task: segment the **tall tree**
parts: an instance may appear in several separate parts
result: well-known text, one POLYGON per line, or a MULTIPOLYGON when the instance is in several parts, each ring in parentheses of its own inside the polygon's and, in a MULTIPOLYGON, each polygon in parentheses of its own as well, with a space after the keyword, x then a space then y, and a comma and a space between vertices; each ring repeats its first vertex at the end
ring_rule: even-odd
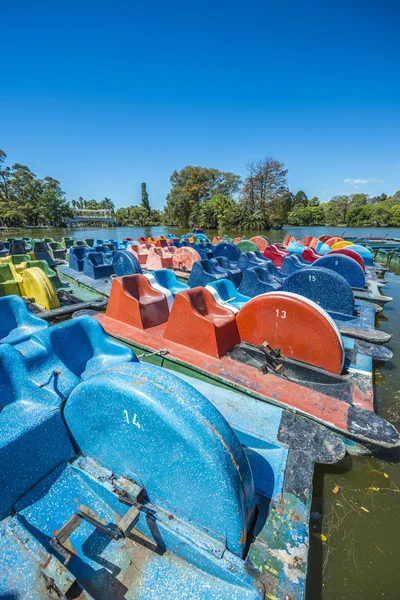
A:
POLYGON ((151 209, 150 207, 149 198, 146 187, 146 183, 142 183, 141 186, 141 205, 149 214, 151 209))
POLYGON ((168 222, 168 224, 173 224, 185 226, 189 226, 190 214, 194 215, 193 210, 196 205, 211 199, 215 195, 222 194, 227 196, 231 196, 237 192, 240 184, 240 177, 232 173, 226 173, 215 169, 200 167, 187 166, 180 171, 174 171, 171 176, 171 189, 167 196, 167 203, 165 208, 164 217, 168 222))
POLYGON ((245 179, 241 195, 241 202, 244 208, 242 210, 247 211, 249 220, 249 229, 253 229, 253 223, 257 222, 259 228, 265 228, 269 225, 276 227, 281 227, 286 221, 286 217, 290 204, 290 197, 288 196, 287 181, 287 175, 288 171, 282 162, 272 157, 266 157, 265 159, 257 161, 251 161, 247 166, 248 175, 245 179))

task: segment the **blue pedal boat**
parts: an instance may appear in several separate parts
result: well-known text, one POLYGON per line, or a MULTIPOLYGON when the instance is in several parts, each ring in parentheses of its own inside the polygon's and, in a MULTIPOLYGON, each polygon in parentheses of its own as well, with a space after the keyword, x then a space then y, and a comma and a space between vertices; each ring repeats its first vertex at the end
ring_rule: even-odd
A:
POLYGON ((88 316, 47 328, 16 345, 0 344, 2 407, 0 414, 0 480, 3 492, 0 498, 0 596, 38 600, 50 596, 87 599, 130 598, 140 600, 181 597, 191 600, 244 600, 286 597, 301 600, 305 593, 313 470, 315 463, 333 464, 344 456, 344 446, 336 435, 312 421, 221 388, 139 362, 131 350, 107 337, 99 324, 88 316))

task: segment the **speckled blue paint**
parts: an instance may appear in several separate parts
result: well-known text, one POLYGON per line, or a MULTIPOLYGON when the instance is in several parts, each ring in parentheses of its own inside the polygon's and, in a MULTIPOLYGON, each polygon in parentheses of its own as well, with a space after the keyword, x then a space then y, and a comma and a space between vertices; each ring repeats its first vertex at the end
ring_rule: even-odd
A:
POLYGON ((48 327, 48 323, 42 319, 36 317, 28 307, 25 301, 19 296, 12 295, 0 298, 0 343, 16 344, 27 339, 32 335, 39 332, 48 327))

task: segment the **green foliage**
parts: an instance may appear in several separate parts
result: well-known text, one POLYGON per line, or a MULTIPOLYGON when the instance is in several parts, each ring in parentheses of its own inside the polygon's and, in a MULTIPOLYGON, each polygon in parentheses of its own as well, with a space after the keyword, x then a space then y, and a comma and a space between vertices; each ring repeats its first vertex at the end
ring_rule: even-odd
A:
POLYGON ((187 166, 180 171, 174 171, 170 179, 172 187, 167 197, 167 202, 164 213, 164 218, 166 223, 173 225, 189 226, 191 219, 201 219, 201 212, 198 212, 197 206, 210 200, 215 196, 222 195, 230 197, 238 191, 240 182, 240 177, 232 173, 227 173, 214 169, 202 167, 187 166))
POLYGON ((6 153, 0 149, 0 224, 5 227, 20 227, 26 225, 49 225, 58 226, 62 225, 64 217, 71 216, 71 210, 58 181, 50 177, 39 179, 30 170, 27 166, 16 163, 11 167, 6 166, 6 153))
POLYGON ((77 209, 88 210, 109 210, 113 215, 115 210, 115 206, 111 199, 105 198, 101 201, 97 201, 93 199, 89 200, 85 200, 81 197, 79 197, 78 200, 73 199, 71 202, 72 207, 77 209))
POLYGON ((161 222, 161 212, 154 209, 150 209, 150 213, 145 207, 141 206, 131 206, 127 208, 123 208, 117 209, 115 215, 120 226, 150 226, 159 225, 161 222))
POLYGON ((290 225, 306 226, 317 225, 323 225, 325 222, 325 215, 324 211, 321 207, 317 206, 304 206, 299 204, 289 213, 288 218, 290 225))

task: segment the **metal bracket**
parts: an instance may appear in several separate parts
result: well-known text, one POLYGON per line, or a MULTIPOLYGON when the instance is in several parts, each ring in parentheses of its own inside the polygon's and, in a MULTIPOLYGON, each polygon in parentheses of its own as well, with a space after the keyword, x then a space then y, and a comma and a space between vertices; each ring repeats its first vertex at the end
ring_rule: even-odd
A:
MULTIPOLYGON (((52 538, 49 545, 60 554, 64 559, 64 564, 68 565, 72 557, 71 552, 66 548, 64 544, 76 529, 81 525, 82 521, 86 521, 100 531, 112 538, 116 540, 127 536, 136 524, 139 518, 142 505, 134 499, 126 498, 125 502, 132 506, 127 512, 118 522, 114 527, 107 526, 91 511, 89 512, 85 507, 81 506, 77 512, 68 519, 68 520, 52 538)), ((142 488, 136 498, 142 497, 144 491, 142 488)))
POLYGON ((268 367, 278 374, 283 374, 284 370, 284 366, 279 360, 281 353, 279 348, 274 349, 265 341, 261 346, 261 348, 264 352, 266 360, 266 372, 268 369, 268 367))

